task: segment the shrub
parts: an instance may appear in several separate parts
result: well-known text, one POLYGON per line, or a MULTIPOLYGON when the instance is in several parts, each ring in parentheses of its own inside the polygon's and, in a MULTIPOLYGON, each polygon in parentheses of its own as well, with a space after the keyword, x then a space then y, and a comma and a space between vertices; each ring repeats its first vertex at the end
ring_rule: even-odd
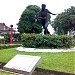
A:
POLYGON ((0 35, 0 44, 3 44, 4 42, 4 37, 0 35))
POLYGON ((73 37, 74 47, 75 45, 75 34, 73 37))
MULTIPOLYGON (((15 32, 12 36, 13 43, 19 43, 20 41, 20 34, 16 33, 15 35, 15 32)), ((6 44, 10 43, 10 34, 8 33, 4 34, 3 33, 4 39, 6 44)))
POLYGON ((4 39, 0 39, 0 44, 3 44, 4 43, 4 39))
POLYGON ((34 34, 22 34, 21 37, 21 41, 23 46, 25 47, 38 48, 38 47, 41 48, 39 47, 50 48, 69 48, 74 45, 73 44, 72 38, 73 37, 64 35, 58 36, 52 36, 48 35, 34 34))
POLYGON ((13 48, 21 46, 21 44, 0 44, 0 49, 2 49, 13 48))

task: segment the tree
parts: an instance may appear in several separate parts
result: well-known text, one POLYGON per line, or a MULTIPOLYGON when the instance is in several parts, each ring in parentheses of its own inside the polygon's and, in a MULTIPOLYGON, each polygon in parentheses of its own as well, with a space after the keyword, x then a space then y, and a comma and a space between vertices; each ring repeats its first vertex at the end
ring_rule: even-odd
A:
POLYGON ((75 7, 71 6, 73 7, 69 8, 63 12, 59 14, 58 15, 54 20, 52 23, 52 26, 57 33, 57 34, 61 35, 59 34, 67 34, 68 31, 72 31, 75 30, 75 7))
POLYGON ((18 31, 21 33, 41 33, 42 31, 42 27, 41 23, 37 20, 37 16, 39 13, 40 9, 41 8, 35 5, 30 5, 28 6, 27 6, 25 10, 23 12, 21 16, 17 25, 18 25, 18 31))

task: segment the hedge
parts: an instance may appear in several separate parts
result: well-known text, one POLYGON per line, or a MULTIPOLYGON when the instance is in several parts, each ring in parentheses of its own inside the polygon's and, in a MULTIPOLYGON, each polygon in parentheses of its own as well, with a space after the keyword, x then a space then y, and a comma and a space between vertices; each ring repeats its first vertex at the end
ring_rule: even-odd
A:
POLYGON ((0 49, 2 49, 13 48, 21 46, 21 44, 0 44, 0 49))
MULTIPOLYGON (((15 32, 12 36, 13 43, 15 43, 15 42, 19 44, 20 40, 20 34, 17 33, 16 35, 15 32), (18 38, 18 42, 17 40, 18 38)), ((8 33, 4 34, 1 35, 4 36, 5 43, 8 44, 10 43, 10 34, 8 33)))
POLYGON ((21 37, 21 42, 24 47, 35 48, 69 48, 73 46, 73 41, 72 40, 73 38, 74 37, 65 35, 57 36, 44 35, 38 34, 22 34, 21 37))
POLYGON ((4 43, 4 39, 0 39, 0 44, 3 44, 4 43))

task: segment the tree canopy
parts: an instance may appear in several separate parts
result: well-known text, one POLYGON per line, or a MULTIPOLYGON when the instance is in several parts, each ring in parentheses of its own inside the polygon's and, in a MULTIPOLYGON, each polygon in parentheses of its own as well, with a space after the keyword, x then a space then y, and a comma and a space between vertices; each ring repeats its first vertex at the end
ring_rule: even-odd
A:
POLYGON ((18 31, 21 33, 41 33, 42 31, 42 26, 40 22, 38 21, 37 20, 37 15, 38 15, 40 11, 40 7, 39 7, 35 5, 30 5, 28 6, 27 6, 25 10, 23 12, 21 16, 17 25, 18 25, 18 31))
POLYGON ((57 15, 57 16, 52 23, 53 24, 51 24, 54 29, 57 33, 58 34, 67 34, 67 32, 72 30, 73 32, 75 29, 75 7, 71 6, 72 7, 65 10, 65 11, 57 15))

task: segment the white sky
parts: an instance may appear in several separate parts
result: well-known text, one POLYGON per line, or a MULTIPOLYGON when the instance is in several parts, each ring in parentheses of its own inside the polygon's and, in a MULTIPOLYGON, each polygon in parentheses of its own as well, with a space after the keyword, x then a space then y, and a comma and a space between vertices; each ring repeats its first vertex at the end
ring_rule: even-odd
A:
MULTIPOLYGON (((4 23, 3 22, 8 26, 10 26, 12 23, 15 29, 17 27, 16 24, 17 23, 18 23, 20 17, 25 8, 29 5, 36 5, 41 7, 41 4, 46 4, 46 8, 53 13, 57 14, 63 12, 65 8, 66 9, 71 7, 69 6, 75 6, 75 0, 0 0, 0 23, 4 23)), ((52 15, 51 17, 51 21, 52 20, 56 17, 52 15)), ((52 29, 51 27, 48 28, 51 28, 50 31, 52 31, 52 29)))

